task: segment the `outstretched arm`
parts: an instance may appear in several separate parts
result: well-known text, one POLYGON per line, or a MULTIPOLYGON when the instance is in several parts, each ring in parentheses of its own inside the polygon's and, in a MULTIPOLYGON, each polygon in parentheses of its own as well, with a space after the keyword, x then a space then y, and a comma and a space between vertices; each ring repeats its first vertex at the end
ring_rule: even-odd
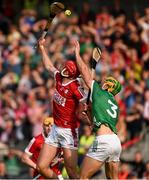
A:
POLYGON ((76 62, 79 70, 86 84, 89 88, 91 88, 92 80, 93 80, 92 77, 91 72, 88 66, 85 64, 80 55, 80 46, 78 41, 74 41, 75 47, 76 62))
POLYGON ((45 39, 40 39, 39 42, 39 47, 41 51, 42 57, 43 62, 45 67, 48 71, 50 71, 54 73, 57 69, 56 69, 48 56, 47 52, 46 52, 45 48, 44 44, 45 46, 45 39))
POLYGON ((22 155, 21 159, 23 163, 24 163, 30 167, 34 169, 36 169, 36 165, 31 159, 29 155, 28 155, 25 151, 22 155))
POLYGON ((14 149, 10 149, 10 152, 20 158, 21 158, 21 161, 29 166, 34 169, 36 169, 36 164, 31 160, 30 155, 25 152, 20 151, 22 150, 14 149))

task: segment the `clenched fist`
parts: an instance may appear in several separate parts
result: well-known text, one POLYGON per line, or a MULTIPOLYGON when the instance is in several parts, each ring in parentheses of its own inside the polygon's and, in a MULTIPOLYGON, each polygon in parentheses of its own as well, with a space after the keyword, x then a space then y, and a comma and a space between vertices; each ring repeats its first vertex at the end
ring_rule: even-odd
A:
POLYGON ((46 39, 43 38, 39 39, 38 43, 39 45, 40 50, 41 49, 44 48, 45 44, 45 40, 46 39))

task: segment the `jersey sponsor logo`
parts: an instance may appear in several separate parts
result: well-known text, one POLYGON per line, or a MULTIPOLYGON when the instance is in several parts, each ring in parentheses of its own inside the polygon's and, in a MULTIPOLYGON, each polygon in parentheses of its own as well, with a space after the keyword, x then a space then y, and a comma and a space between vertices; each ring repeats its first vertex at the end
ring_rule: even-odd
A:
POLYGON ((53 100, 58 104, 64 107, 66 102, 66 98, 65 98, 62 96, 55 90, 54 96, 53 100))
POLYGON ((117 116, 117 111, 115 111, 119 108, 113 103, 112 102, 109 98, 108 102, 111 106, 111 109, 106 109, 107 113, 113 118, 116 118, 117 116))
POLYGON ((33 155, 32 154, 30 151, 32 150, 30 150, 32 147, 36 139, 34 138, 32 138, 32 139, 29 143, 25 150, 25 152, 29 154, 29 155, 33 155))

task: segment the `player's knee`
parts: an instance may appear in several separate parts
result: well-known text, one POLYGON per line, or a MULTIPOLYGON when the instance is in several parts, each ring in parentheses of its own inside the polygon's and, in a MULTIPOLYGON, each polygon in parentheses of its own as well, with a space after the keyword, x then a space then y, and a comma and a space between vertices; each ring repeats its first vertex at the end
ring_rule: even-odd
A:
POLYGON ((88 179, 88 172, 85 172, 81 171, 80 174, 80 179, 88 179))
POLYGON ((37 164, 36 168, 37 166, 36 170, 37 168, 37 170, 39 173, 40 174, 44 176, 49 178, 53 178, 53 172, 49 167, 44 165, 45 164, 39 164, 41 163, 37 164), (48 175, 47 173, 48 171, 48 175))
POLYGON ((88 176, 85 174, 80 174, 80 179, 88 179, 88 176))
POLYGON ((79 174, 77 172, 77 168, 73 166, 69 165, 68 167, 67 165, 67 169, 66 167, 69 177, 72 178, 78 178, 79 176, 79 174))
POLYGON ((67 171, 69 175, 70 176, 71 176, 75 173, 76 173, 74 169, 72 169, 69 167, 67 167, 67 171))
POLYGON ((73 164, 69 163, 66 162, 65 165, 66 163, 67 170, 71 171, 72 169, 72 172, 75 168, 75 166, 73 164))
POLYGON ((42 174, 45 172, 48 167, 47 167, 42 163, 38 162, 40 163, 37 163, 36 169, 38 169, 36 170, 42 174))

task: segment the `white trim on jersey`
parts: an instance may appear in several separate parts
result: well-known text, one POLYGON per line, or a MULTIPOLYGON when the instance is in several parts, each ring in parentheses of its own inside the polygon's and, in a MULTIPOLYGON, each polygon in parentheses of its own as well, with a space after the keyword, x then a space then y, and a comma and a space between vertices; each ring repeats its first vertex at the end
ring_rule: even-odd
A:
POLYGON ((30 153, 27 149, 25 149, 25 153, 26 153, 30 156, 34 155, 32 154, 34 153, 30 153))
POLYGON ((87 92, 86 94, 84 90, 81 85, 80 87, 79 85, 78 90, 82 96, 82 97, 79 101, 79 102, 83 102, 82 103, 86 101, 87 97, 87 92))
POLYGON ((91 89, 90 101, 92 102, 92 99, 93 87, 95 80, 92 80, 91 89))
POLYGON ((62 85, 62 86, 66 86, 71 83, 77 80, 78 79, 74 79, 70 81, 64 84, 63 82, 62 85))
MULTIPOLYGON (((64 179, 61 173, 59 176, 58 174, 58 180, 64 180, 64 179)), ((39 174, 34 178, 33 179, 33 180, 37 180, 41 175, 39 174)))
POLYGON ((60 72, 57 70, 55 70, 54 73, 54 78, 56 81, 56 74, 60 72))
POLYGON ((32 156, 32 153, 29 151, 31 147, 35 141, 36 139, 33 137, 31 141, 30 141, 28 145, 25 149, 25 152, 31 156, 32 156))
POLYGON ((81 103, 82 103, 86 102, 87 96, 84 97, 78 101, 81 103))
POLYGON ((78 81, 80 85, 78 89, 80 93, 80 94, 84 97, 80 99, 79 102, 84 103, 86 101, 88 93, 88 91, 84 90, 82 85, 81 85, 83 81, 84 82, 85 81, 81 78, 83 77, 77 77, 77 81, 78 81), (81 81, 82 81, 82 82, 81 82, 81 81))
POLYGON ((37 176, 32 179, 35 180, 36 180, 42 175, 38 174, 37 176))

